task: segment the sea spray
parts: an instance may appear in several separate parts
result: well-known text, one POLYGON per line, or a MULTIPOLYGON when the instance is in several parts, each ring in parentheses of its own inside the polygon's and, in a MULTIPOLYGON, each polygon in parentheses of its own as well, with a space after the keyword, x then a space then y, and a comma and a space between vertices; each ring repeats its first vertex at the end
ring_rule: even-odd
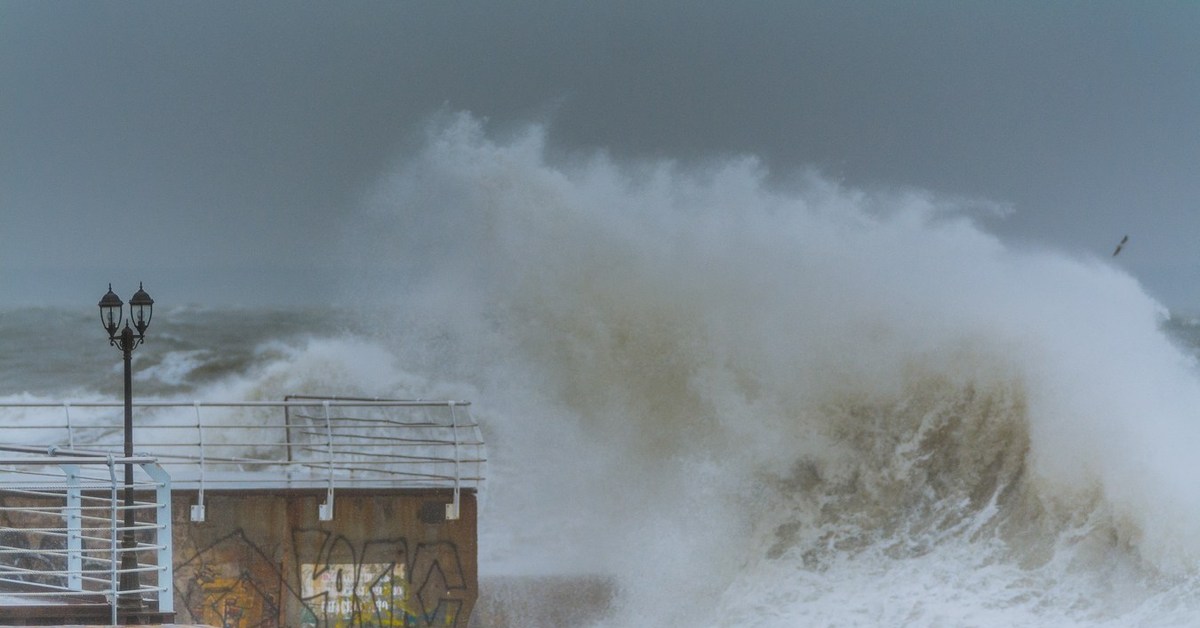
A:
POLYGON ((538 126, 502 142, 487 137, 481 122, 464 114, 434 123, 427 143, 378 185, 355 232, 362 263, 395 287, 378 305, 382 332, 408 369, 437 381, 460 382, 478 391, 491 462, 480 536, 482 573, 601 573, 613 576, 619 590, 606 623, 613 625, 1055 625, 1177 620, 1193 603, 1200 539, 1193 532, 1200 509, 1193 444, 1200 443, 1200 390, 1188 356, 1160 331, 1166 313, 1129 276, 1101 261, 1008 246, 944 201, 926 193, 852 191, 809 172, 778 186, 755 159, 740 158, 693 167, 667 162, 618 163, 603 154, 553 159, 538 126))
MULTIPOLYGON (((985 625, 989 626, 1198 625, 1196 465, 1196 360, 1164 335, 1164 326, 1194 341, 1197 325, 1167 315, 1130 277, 1105 261, 1010 246, 982 230, 952 203, 926 193, 853 191, 815 174, 770 175, 750 157, 687 166, 670 162, 617 162, 602 154, 556 157, 537 126, 498 141, 467 115, 435 123, 423 148, 401 161, 349 228, 347 255, 361 254, 362 282, 346 285, 354 309, 303 312, 165 306, 134 361, 139 399, 276 399, 291 393, 469 399, 487 434, 489 465, 483 494, 479 546, 482 576, 535 575, 561 589, 574 573, 615 587, 604 626, 985 625)), ((90 300, 78 312, 19 308, 0 318, 5 400, 115 400, 120 393, 119 355, 99 339, 90 300), (38 352, 27 351, 28 331, 40 320, 57 330, 38 352)), ((528 599, 529 627, 547 616, 528 599)))

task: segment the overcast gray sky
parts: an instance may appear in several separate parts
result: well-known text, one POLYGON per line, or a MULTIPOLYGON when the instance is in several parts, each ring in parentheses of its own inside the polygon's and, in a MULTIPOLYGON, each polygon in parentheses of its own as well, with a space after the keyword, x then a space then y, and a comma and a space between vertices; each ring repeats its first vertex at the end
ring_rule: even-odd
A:
POLYGON ((1016 246, 1054 246, 1072 254, 1106 256, 1125 232, 1132 240, 1118 261, 1170 307, 1200 308, 1200 2, 1017 2, 671 1, 571 2, 562 0, 385 2, 0 1, 0 279, 11 298, 30 303, 98 300, 111 279, 120 293, 143 277, 159 301, 324 302, 334 299, 338 248, 328 240, 364 193, 397 159, 430 115, 442 108, 485 116, 492 126, 546 121, 554 147, 605 150, 617 157, 666 157, 685 161, 742 152, 758 155, 774 173, 812 166, 853 186, 908 186, 1013 205, 1012 215, 986 224, 1016 246))

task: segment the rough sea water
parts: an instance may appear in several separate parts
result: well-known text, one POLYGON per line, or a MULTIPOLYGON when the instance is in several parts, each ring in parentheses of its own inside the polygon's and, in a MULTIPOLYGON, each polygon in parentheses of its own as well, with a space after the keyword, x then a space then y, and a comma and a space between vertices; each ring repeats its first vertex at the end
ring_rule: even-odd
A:
MULTIPOLYGON (((590 575, 611 584, 612 601, 591 619, 603 626, 1200 626, 1200 325, 1168 312, 1112 261, 1005 243, 977 226, 979 209, 914 191, 859 191, 810 173, 772 177, 751 157, 687 164, 666 161, 620 162, 603 155, 557 155, 536 126, 495 140, 467 115, 435 123, 426 141, 372 190, 347 226, 347 256, 362 270, 346 277, 360 303, 355 311, 198 308, 159 302, 146 344, 134 354, 138 397, 192 400, 278 399, 289 393, 469 399, 490 447, 480 518, 481 577, 590 575)), ((112 400, 120 394, 119 355, 102 341, 96 305, 104 285, 76 310, 19 309, 0 316, 0 398, 112 400)), ((526 626, 549 614, 530 599, 526 626)))

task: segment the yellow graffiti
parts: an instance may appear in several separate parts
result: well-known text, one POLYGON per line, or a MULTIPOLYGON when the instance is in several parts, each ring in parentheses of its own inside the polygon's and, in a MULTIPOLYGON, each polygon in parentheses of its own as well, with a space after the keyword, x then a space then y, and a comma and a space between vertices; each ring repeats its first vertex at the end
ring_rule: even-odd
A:
POLYGON ((456 612, 450 609, 440 618, 430 617, 419 608, 419 602, 406 583, 405 565, 401 564, 304 564, 301 568, 303 598, 311 601, 301 621, 301 628, 409 628, 415 626, 431 626, 439 618, 444 626, 454 626, 457 622, 456 612), (325 615, 318 619, 316 612, 325 615))
POLYGON ((204 601, 199 619, 202 623, 223 628, 248 628, 252 626, 261 626, 267 609, 264 609, 261 597, 255 592, 251 583, 244 577, 214 577, 208 573, 210 577, 202 581, 201 585, 204 592, 204 601))

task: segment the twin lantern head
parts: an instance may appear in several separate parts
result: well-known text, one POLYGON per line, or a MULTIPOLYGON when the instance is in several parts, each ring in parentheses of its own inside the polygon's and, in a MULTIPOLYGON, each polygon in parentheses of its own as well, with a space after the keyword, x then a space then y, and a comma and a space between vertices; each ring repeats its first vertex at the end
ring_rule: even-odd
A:
MULTIPOLYGON (((139 288, 129 301, 129 319, 126 323, 126 329, 131 324, 136 330, 138 337, 143 336, 150 323, 154 302, 139 282, 139 288)), ((124 320, 123 301, 113 291, 110 283, 108 292, 103 296, 99 302, 100 313, 102 325, 109 334, 110 339, 115 339, 118 335, 121 324, 124 320)))

